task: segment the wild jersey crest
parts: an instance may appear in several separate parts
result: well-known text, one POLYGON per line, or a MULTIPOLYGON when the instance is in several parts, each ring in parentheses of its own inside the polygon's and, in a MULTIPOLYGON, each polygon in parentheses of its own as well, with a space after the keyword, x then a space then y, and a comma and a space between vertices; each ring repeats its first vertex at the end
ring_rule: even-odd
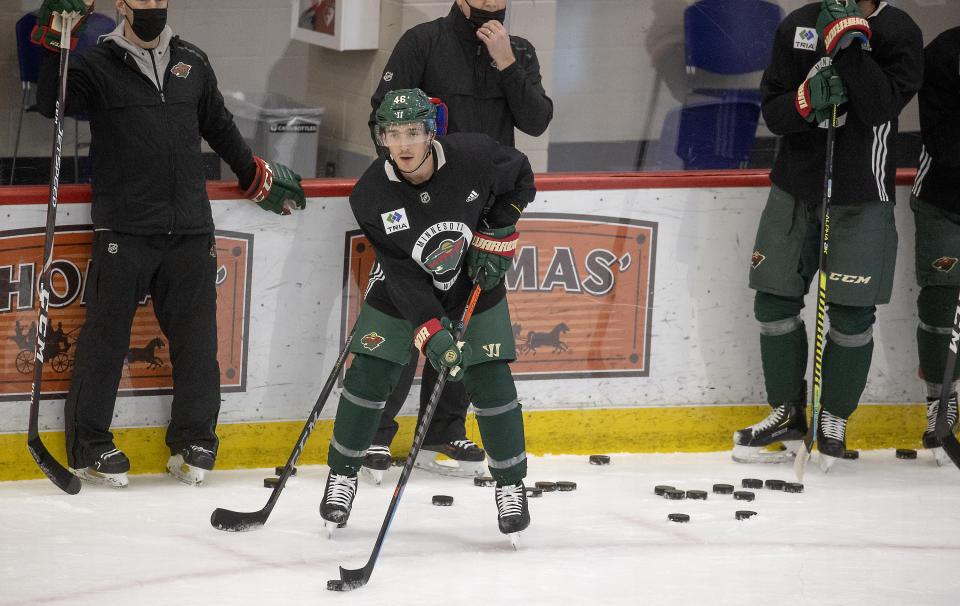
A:
POLYGON ((442 221, 434 224, 422 232, 415 242, 411 255, 418 264, 433 277, 434 286, 441 290, 448 290, 453 284, 459 273, 465 253, 473 236, 472 232, 466 224, 458 221, 442 221))

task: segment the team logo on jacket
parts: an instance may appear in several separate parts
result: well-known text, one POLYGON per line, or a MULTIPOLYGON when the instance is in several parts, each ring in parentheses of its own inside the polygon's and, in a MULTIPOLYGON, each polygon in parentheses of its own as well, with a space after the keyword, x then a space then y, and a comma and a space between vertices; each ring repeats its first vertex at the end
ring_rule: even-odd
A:
POLYGON ((758 251, 754 251, 751 258, 751 265, 754 270, 762 263, 765 258, 765 256, 758 251))
POLYGON ((446 221, 436 223, 422 232, 415 242, 411 255, 417 263, 433 276, 433 285, 440 290, 449 290, 459 275, 462 260, 474 234, 465 223, 454 221, 446 221))
POLYGON ((933 267, 940 271, 945 273, 951 271, 957 262, 959 258, 953 257, 942 256, 934 261, 932 264, 933 267))
POLYGON ((372 351, 378 348, 386 339, 375 332, 371 332, 361 337, 361 343, 365 349, 372 351))
POLYGON ((389 234, 404 230, 409 229, 410 225, 404 208, 398 209, 381 214, 381 217, 386 233, 389 234))
POLYGON ((172 67, 170 71, 174 76, 185 79, 189 76, 192 66, 179 61, 177 64, 172 67))
POLYGON ((814 28, 806 27, 796 27, 793 47, 796 49, 812 51, 816 50, 818 40, 818 36, 814 28))

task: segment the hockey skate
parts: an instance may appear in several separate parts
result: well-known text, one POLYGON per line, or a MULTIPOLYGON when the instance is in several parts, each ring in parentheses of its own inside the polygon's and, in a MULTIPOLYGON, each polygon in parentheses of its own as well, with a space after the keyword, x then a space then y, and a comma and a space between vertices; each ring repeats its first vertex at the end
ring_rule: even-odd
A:
POLYGON ((71 469, 72 473, 83 480, 95 484, 116 488, 123 488, 129 484, 127 474, 130 469, 130 462, 124 453, 118 449, 114 448, 100 454, 89 467, 78 469, 71 469))
POLYGON ((834 415, 825 409, 821 409, 818 420, 817 436, 816 440, 819 453, 818 464, 824 473, 827 473, 832 466, 843 457, 846 449, 845 440, 845 432, 847 420, 834 415))
POLYGON ((357 475, 352 476, 337 474, 331 470, 328 475, 323 498, 320 507, 320 514, 323 519, 328 538, 332 538, 334 528, 342 528, 346 526, 352 507, 353 502, 357 489, 357 475))
POLYGON ((484 474, 485 451, 469 439, 460 439, 437 445, 423 445, 414 462, 416 467, 443 475, 472 478, 484 474), (444 455, 448 459, 439 459, 439 455, 444 455))
POLYGON ((749 427, 735 432, 733 437, 734 445, 732 456, 734 461, 742 463, 781 463, 792 459, 801 444, 807 430, 806 409, 804 402, 788 402, 775 407, 765 419, 749 427), (765 447, 780 442, 787 449, 782 451, 769 451, 765 447))
POLYGON ((519 534, 529 526, 530 520, 525 484, 521 481, 515 484, 497 485, 495 489, 495 499, 498 511, 498 523, 500 532, 508 536, 514 549, 519 548, 519 534))
POLYGON ((378 486, 381 484, 384 473, 391 466, 391 455, 389 446, 373 444, 368 448, 364 457, 360 474, 364 479, 369 481, 378 486))
MULTIPOLYGON (((924 448, 931 450, 938 465, 942 466, 951 461, 942 447, 941 441, 936 434, 936 427, 940 399, 928 399, 927 406, 927 417, 928 425, 922 437, 922 441, 924 448)), ((947 402, 947 415, 946 419, 952 433, 956 431, 958 420, 958 404, 957 395, 953 393, 947 402)))
POLYGON ((170 456, 166 467, 169 474, 176 479, 188 485, 198 486, 203 483, 206 471, 213 470, 216 454, 211 450, 195 444, 181 449, 170 456))

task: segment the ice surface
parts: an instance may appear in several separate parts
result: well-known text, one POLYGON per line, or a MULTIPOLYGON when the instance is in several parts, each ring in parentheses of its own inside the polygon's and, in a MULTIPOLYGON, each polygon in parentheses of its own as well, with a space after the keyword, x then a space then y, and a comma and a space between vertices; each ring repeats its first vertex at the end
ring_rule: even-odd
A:
POLYGON ((327 579, 339 578, 338 567, 361 568, 369 555, 400 472, 392 467, 380 488, 362 482, 348 527, 326 540, 318 510, 327 468, 307 465, 290 481, 265 527, 250 533, 227 533, 213 529, 208 520, 214 507, 257 511, 270 495, 261 480, 274 470, 213 471, 202 488, 191 488, 162 475, 134 475, 125 490, 85 486, 78 496, 66 496, 45 480, 0 483, 0 604, 138 605, 147 604, 256 605, 334 603, 357 605, 436 604, 789 604, 952 605, 960 603, 960 474, 953 466, 937 468, 928 452, 911 461, 897 460, 892 450, 863 452, 858 461, 840 461, 825 477, 811 461, 802 495, 758 489, 752 504, 711 493, 706 501, 668 501, 653 494, 655 484, 709 490, 714 482, 739 485, 742 478, 794 480, 791 465, 740 465, 724 454, 613 454, 610 466, 589 466, 586 456, 531 457, 527 482, 573 480, 577 491, 548 493, 530 501, 532 521, 517 552, 497 529, 493 489, 473 487, 472 481, 414 471, 368 586, 343 595, 325 590, 327 579), (431 506, 434 493, 454 496, 453 507, 431 506), (752 509, 759 514, 746 522, 733 519, 736 509, 752 509), (689 513, 687 525, 666 521, 668 512, 689 513))

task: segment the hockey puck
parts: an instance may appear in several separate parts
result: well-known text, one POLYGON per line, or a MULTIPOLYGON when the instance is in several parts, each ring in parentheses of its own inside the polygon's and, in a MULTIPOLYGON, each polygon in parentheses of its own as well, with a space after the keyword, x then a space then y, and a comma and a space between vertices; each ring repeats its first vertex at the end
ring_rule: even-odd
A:
POLYGON ((744 488, 756 489, 763 488, 764 484, 762 480, 753 478, 746 478, 741 480, 741 486, 744 488))
POLYGON ((679 513, 669 513, 668 516, 668 520, 675 522, 682 523, 689 522, 690 518, 689 514, 679 513))
POLYGON ((769 479, 764 482, 765 488, 772 490, 776 490, 780 491, 784 490, 785 481, 777 479, 769 479))
POLYGON ((917 459, 917 451, 912 449, 896 449, 896 458, 901 459, 908 460, 917 459))
POLYGON ((576 482, 568 481, 556 481, 557 491, 572 491, 576 490, 577 486, 576 482))
MULTIPOLYGON (((285 467, 279 466, 275 468, 275 474, 278 476, 282 475, 283 471, 284 471, 285 467)), ((290 476, 296 476, 297 472, 297 468, 293 467, 291 470, 290 476)))
POLYGON ((590 464, 597 465, 606 465, 610 463, 610 456, 606 455, 599 454, 589 455, 589 460, 590 464))
POLYGON ((537 498, 542 496, 543 490, 538 488, 530 487, 525 487, 525 493, 528 498, 537 498))
POLYGON ((793 483, 788 482, 784 484, 783 491, 789 493, 802 493, 804 490, 804 485, 801 483, 793 483))
POLYGON ((756 515, 757 512, 753 511, 745 510, 739 510, 735 512, 735 520, 743 520, 748 519, 756 515))
POLYGON ((669 485, 656 485, 654 491, 655 495, 660 496, 664 496, 664 493, 668 490, 674 490, 676 487, 669 485))
POLYGON ((694 500, 706 500, 708 495, 706 491, 702 490, 686 490, 686 498, 694 500))
POLYGON ((454 500, 452 496, 444 495, 432 495, 432 504, 438 506, 451 506, 454 500))
POLYGON ((279 478, 273 477, 267 477, 269 478, 264 478, 263 483, 264 487, 270 488, 274 488, 279 482, 279 478))
POLYGON ((857 460, 859 457, 859 451, 855 450, 845 450, 842 458, 848 460, 857 460))
POLYGON ((486 476, 474 477, 474 485, 480 487, 488 487, 495 486, 496 482, 492 477, 486 476))
POLYGON ((713 485, 712 489, 715 494, 732 494, 734 491, 734 485, 718 483, 713 485))
POLYGON ((748 491, 735 491, 733 494, 734 499, 738 500, 747 501, 753 501, 755 498, 755 493, 748 491))
POLYGON ((544 481, 535 482, 535 487, 542 490, 544 492, 553 492, 557 490, 557 484, 554 482, 544 481))
POLYGON ((671 489, 669 490, 665 490, 663 494, 664 498, 671 500, 681 500, 686 498, 686 494, 685 491, 677 489, 671 489))

